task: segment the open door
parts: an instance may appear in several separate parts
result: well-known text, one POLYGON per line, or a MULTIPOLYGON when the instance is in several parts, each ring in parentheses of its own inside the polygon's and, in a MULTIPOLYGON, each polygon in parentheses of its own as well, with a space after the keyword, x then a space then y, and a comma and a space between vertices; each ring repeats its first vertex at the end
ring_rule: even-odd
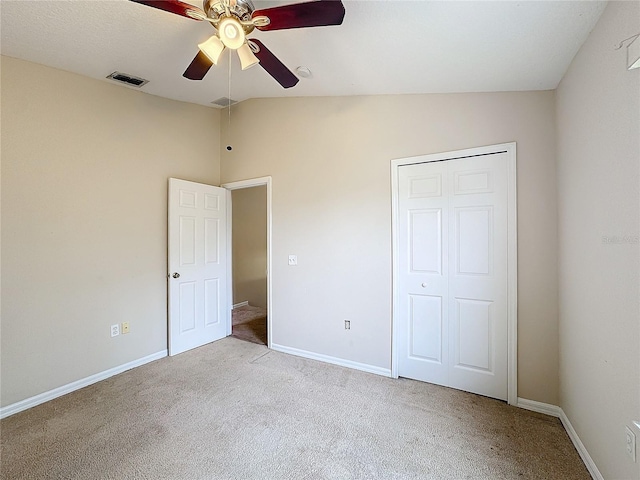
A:
POLYGON ((227 189, 171 178, 169 182, 168 229, 168 251, 169 355, 174 355, 211 342, 227 336, 230 311, 227 293, 228 284, 227 258, 227 189))

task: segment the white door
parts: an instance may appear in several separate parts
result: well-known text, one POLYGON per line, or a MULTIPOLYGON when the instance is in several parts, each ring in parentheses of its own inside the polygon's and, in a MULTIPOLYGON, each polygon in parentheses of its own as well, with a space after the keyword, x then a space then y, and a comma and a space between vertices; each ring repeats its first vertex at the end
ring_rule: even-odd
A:
POLYGON ((222 188, 170 178, 169 183, 169 225, 168 229, 169 303, 169 354, 174 355, 222 338, 226 336, 230 308, 227 304, 227 260, 226 209, 227 191, 222 188))
POLYGON ((506 400, 508 395, 507 279, 508 217, 508 153, 499 153, 477 157, 399 166, 398 178, 398 341, 398 375, 506 400))

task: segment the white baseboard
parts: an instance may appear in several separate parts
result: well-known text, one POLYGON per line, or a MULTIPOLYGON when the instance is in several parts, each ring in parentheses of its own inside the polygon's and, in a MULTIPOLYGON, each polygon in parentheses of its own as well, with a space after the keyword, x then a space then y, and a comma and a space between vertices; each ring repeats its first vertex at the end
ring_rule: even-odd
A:
POLYGON ((236 304, 234 304, 232 305, 232 309, 240 308, 241 307, 250 305, 248 301, 244 301, 236 304))
POLYGON ((367 364, 352 361, 326 355, 299 349, 276 344, 273 344, 269 346, 273 350, 310 359, 345 367, 354 369, 387 377, 391 377, 391 370, 367 364))
POLYGON ((553 416, 559 418, 582 460, 594 480, 605 480, 597 467, 562 408, 557 406, 540 402, 519 398, 517 406, 521 408, 553 416))
POLYGON ((17 413, 85 387, 123 372, 167 356, 167 350, 163 350, 130 362, 84 378, 56 388, 4 407, 0 408, 0 419, 17 413))
POLYGON ((517 406, 524 409, 552 416, 560 419, 561 413, 561 408, 557 406, 541 402, 525 399, 518 397, 518 401, 517 406))
POLYGON ((561 414, 559 418, 573 443, 575 447, 586 466, 589 472, 594 480, 604 480, 603 476, 599 471, 595 463, 589 454, 586 448, 579 438, 577 433, 573 427, 564 411, 560 409, 561 414))

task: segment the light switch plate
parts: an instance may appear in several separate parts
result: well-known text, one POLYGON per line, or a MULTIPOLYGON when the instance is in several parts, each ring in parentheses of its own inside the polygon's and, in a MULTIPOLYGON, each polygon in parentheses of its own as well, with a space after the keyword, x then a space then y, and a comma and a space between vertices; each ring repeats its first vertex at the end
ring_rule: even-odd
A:
POLYGON ((297 255, 289 255, 288 258, 288 265, 293 266, 297 265, 297 255))

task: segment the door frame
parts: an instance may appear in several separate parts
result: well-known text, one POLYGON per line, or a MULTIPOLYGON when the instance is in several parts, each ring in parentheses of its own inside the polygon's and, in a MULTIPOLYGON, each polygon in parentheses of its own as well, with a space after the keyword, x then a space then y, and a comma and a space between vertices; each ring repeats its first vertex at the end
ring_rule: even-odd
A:
MULTIPOLYGON (((229 306, 233 306, 233 282, 232 269, 233 265, 232 248, 232 210, 231 191, 241 189, 266 185, 267 207, 267 247, 267 347, 271 349, 272 341, 273 324, 272 303, 272 280, 271 276, 272 254, 272 177, 269 176, 262 177, 231 182, 223 184, 220 186, 228 190, 227 197, 227 238, 228 278, 227 301, 229 306)), ((230 308, 229 313, 227 327, 227 335, 231 335, 232 331, 232 317, 230 308)))
POLYGON ((398 227, 399 213, 399 194, 398 175, 400 166, 483 156, 500 153, 506 153, 508 157, 507 172, 507 237, 507 333, 508 371, 507 375, 508 389, 508 404, 517 406, 517 246, 517 212, 516 171, 516 142, 505 143, 474 148, 396 159, 391 161, 392 223, 392 319, 391 374, 392 378, 398 378, 398 350, 397 346, 399 317, 398 311, 399 297, 398 287, 399 273, 398 269, 399 259, 399 231, 398 227))

